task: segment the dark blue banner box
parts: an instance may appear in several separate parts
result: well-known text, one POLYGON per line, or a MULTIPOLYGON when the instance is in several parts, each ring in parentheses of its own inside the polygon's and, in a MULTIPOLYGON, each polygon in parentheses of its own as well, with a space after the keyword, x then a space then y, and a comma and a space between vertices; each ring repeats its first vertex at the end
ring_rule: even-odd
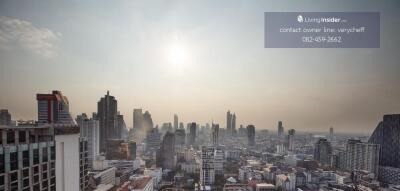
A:
POLYGON ((264 44, 265 48, 380 48, 380 12, 265 12, 265 19, 264 44))

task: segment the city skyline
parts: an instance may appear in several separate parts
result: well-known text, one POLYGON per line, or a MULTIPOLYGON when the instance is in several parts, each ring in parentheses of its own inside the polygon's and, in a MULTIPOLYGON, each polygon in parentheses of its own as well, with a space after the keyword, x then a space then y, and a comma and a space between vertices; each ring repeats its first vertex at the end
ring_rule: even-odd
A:
POLYGON ((226 128, 226 112, 231 109, 237 116, 237 126, 254 124, 258 130, 265 129, 276 131, 277 121, 283 121, 285 129, 295 129, 299 131, 328 131, 331 126, 338 132, 353 132, 371 134, 383 114, 399 113, 400 81, 398 61, 400 57, 397 51, 400 47, 399 38, 394 38, 399 32, 399 2, 389 0, 387 4, 371 1, 355 1, 340 5, 334 2, 319 1, 310 7, 311 1, 293 2, 285 1, 271 5, 268 1, 255 3, 251 5, 233 1, 228 8, 223 1, 213 4, 205 2, 177 2, 153 4, 141 2, 121 2, 113 6, 99 5, 89 2, 81 2, 78 7, 74 2, 62 2, 62 5, 45 2, 24 2, 22 7, 20 1, 0 1, 0 54, 1 58, 0 85, 2 92, 0 99, 0 109, 8 109, 14 119, 37 119, 35 94, 40 93, 49 93, 53 90, 60 90, 69 99, 71 112, 74 118, 81 113, 91 114, 97 110, 97 101, 108 92, 118 100, 118 108, 124 116, 128 127, 132 127, 133 108, 140 108, 151 113, 154 123, 172 122, 175 112, 179 117, 179 122, 194 122, 202 124, 215 122, 226 128), (381 49, 315 49, 311 50, 297 49, 263 49, 263 16, 265 11, 329 11, 333 10, 352 11, 381 11, 381 49))

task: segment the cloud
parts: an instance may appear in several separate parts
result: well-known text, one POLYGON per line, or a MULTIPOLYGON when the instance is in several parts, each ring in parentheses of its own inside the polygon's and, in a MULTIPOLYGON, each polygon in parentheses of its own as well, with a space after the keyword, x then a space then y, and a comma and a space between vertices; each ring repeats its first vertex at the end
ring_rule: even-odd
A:
POLYGON ((62 34, 58 32, 54 32, 47 28, 39 28, 35 26, 30 22, 22 20, 6 17, 0 16, 0 49, 7 50, 13 50, 20 49, 27 50, 39 55, 49 58, 57 55, 56 47, 55 43, 62 37, 62 34))

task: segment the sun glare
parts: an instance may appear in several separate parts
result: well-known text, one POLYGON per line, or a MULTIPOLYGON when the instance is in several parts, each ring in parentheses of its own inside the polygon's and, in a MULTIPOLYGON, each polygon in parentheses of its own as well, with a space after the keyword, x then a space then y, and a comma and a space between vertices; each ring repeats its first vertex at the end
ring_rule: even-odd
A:
POLYGON ((188 59, 188 55, 187 48, 185 47, 183 43, 177 42, 173 42, 175 43, 171 43, 171 44, 167 49, 167 58, 169 63, 176 67, 181 67, 187 63, 188 59))

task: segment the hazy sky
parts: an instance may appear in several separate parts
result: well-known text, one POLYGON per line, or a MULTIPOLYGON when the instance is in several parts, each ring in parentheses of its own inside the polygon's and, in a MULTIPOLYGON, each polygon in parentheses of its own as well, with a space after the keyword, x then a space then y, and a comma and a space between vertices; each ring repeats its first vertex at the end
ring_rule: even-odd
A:
POLYGON ((35 93, 47 93, 56 88, 69 98, 72 114, 97 112, 97 102, 108 90, 118 99, 118 108, 125 117, 126 124, 131 127, 133 107, 151 111, 154 122, 158 124, 172 120, 175 112, 184 123, 194 121, 202 123, 214 121, 224 126, 228 108, 237 115, 237 124, 255 124, 257 128, 276 129, 277 121, 282 119, 285 129, 292 128, 299 130, 327 130, 331 125, 338 131, 370 133, 385 113, 400 113, 400 37, 400 1, 351 1, 347 0, 329 1, 178 1, 24 1, 15 0, 6 1, 0 0, 0 108, 8 108, 14 119, 37 119, 35 93), (381 49, 264 49, 264 15, 265 11, 381 11, 381 49))

